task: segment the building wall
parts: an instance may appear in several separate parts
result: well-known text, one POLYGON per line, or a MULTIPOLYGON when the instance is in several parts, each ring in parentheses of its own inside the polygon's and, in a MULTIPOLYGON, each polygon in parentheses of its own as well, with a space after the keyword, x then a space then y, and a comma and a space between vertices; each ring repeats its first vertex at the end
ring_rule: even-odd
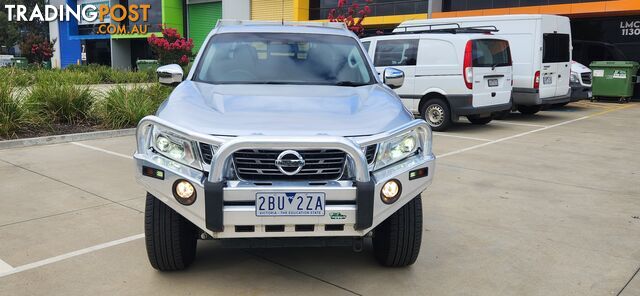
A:
POLYGON ((251 19, 251 0, 222 0, 222 18, 225 19, 248 20, 251 19))
POLYGON ((296 20, 294 10, 294 0, 251 0, 251 20, 280 20, 291 21, 296 20))
POLYGON ((222 2, 215 2, 209 3, 188 4, 188 16, 189 38, 193 38, 194 46, 193 52, 195 53, 199 50, 208 34, 215 26, 217 22, 222 16, 222 2))
MULTIPOLYGON (((515 14, 553 14, 570 16, 575 17, 603 16, 615 15, 634 14, 640 13, 640 0, 604 0, 594 1, 562 0, 532 0, 528 1, 522 0, 517 1, 505 1, 512 6, 500 8, 474 9, 464 9, 462 10, 434 13, 433 18, 492 15, 515 14), (564 2, 564 4, 535 5, 535 3, 542 3, 555 3, 564 2), (533 3, 527 6, 526 3, 533 3), (517 7, 514 3, 518 3, 517 7)), ((446 10, 445 2, 455 0, 443 0, 443 10, 446 10)), ((477 2, 485 2, 483 1, 474 1, 477 2)))

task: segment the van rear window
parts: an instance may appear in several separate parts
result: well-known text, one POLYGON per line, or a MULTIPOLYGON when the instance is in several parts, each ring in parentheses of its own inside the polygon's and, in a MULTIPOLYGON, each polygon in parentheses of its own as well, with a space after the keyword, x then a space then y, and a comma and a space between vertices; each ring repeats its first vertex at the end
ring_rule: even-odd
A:
POLYGON ((543 63, 553 63, 570 62, 570 36, 567 34, 563 34, 552 33, 548 34, 544 34, 543 55, 543 63))
POLYGON ((511 56, 509 44, 507 41, 494 39, 480 39, 478 40, 473 40, 473 49, 472 51, 473 67, 492 67, 511 66, 511 56))

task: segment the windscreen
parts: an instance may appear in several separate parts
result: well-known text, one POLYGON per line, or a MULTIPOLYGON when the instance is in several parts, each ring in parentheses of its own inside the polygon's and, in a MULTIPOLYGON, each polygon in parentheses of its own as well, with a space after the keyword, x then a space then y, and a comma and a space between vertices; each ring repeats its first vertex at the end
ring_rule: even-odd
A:
POLYGON ((346 36, 311 34, 269 33, 223 33, 212 37, 209 42, 201 59, 195 74, 196 80, 215 84, 296 84, 358 86, 375 83, 374 77, 358 42, 354 39, 346 36))
POLYGON ((553 63, 570 62, 570 36, 567 34, 558 34, 555 33, 551 34, 544 34, 543 55, 543 63, 553 63))
POLYGON ((478 40, 474 40, 472 53, 473 67, 494 67, 511 66, 511 56, 509 44, 507 41, 494 39, 482 39, 478 40))

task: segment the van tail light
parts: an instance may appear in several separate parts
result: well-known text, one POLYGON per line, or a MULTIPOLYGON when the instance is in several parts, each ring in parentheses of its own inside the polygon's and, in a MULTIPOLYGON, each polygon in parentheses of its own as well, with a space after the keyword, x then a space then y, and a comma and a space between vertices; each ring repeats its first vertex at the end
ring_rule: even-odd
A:
POLYGON ((535 89, 539 89, 540 85, 540 71, 538 71, 535 73, 533 87, 535 89))
POLYGON ((464 56, 463 71, 463 75, 467 89, 473 89, 473 78, 472 57, 473 43, 470 39, 466 44, 464 56))

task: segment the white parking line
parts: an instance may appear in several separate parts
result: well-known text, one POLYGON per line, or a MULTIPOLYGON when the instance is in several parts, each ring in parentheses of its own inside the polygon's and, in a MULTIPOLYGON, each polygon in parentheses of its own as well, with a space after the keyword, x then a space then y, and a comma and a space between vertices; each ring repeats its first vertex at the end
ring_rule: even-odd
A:
POLYGON ((433 132, 434 135, 438 136, 447 137, 464 139, 471 140, 488 142, 492 141, 491 139, 479 138, 475 137, 463 136, 451 134, 448 134, 440 132, 433 132))
POLYGON ((498 143, 517 138, 549 129, 579 121, 611 112, 635 106, 636 105, 629 105, 622 107, 608 110, 600 112, 574 119, 544 127, 503 138, 488 142, 461 149, 440 155, 437 156, 437 158, 442 158, 458 154, 479 148, 480 148, 498 143))
POLYGON ((122 244, 143 238, 145 234, 139 234, 116 240, 112 241, 75 251, 27 264, 13 268, 7 271, 0 271, 0 278, 13 274, 44 266, 78 256, 99 250, 122 244))
POLYGON ((14 269, 13 267, 1 259, 0 260, 0 274, 7 272, 8 272, 14 269))
POLYGON ((548 127, 545 125, 534 124, 524 123, 514 122, 510 121, 498 120, 493 120, 492 123, 498 124, 513 125, 517 126, 534 127, 548 127))
POLYGON ((130 159, 134 158, 132 156, 119 153, 111 151, 93 146, 77 142, 69 142, 72 144, 79 146, 97 151, 103 152, 109 154, 116 156, 117 156, 125 158, 130 159))

